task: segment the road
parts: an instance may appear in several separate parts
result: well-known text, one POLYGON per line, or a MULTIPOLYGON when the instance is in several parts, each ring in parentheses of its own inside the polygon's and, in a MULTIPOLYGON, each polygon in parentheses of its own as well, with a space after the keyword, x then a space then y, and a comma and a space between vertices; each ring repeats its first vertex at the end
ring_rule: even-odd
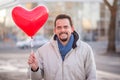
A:
MULTIPOLYGON (((0 80, 28 80, 29 76, 28 78, 28 68, 29 66, 27 64, 27 60, 31 50, 29 49, 23 50, 19 49, 14 46, 10 46, 8 47, 0 47, 0 80)), ((101 47, 100 50, 98 45, 89 43, 93 48, 94 50, 95 59, 96 63, 97 71, 98 80, 120 80, 120 56, 113 56, 103 55, 100 53, 106 51, 104 50, 105 46, 104 45, 101 50, 101 47), (98 47, 95 47, 96 46, 98 47)), ((33 50, 36 51, 36 49, 33 50)), ((101 45, 100 43, 99 45, 101 45)))

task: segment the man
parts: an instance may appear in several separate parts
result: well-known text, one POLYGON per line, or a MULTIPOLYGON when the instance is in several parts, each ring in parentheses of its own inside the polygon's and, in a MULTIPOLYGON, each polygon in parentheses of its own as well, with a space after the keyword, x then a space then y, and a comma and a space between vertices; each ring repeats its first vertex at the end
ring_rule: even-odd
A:
POLYGON ((69 16, 65 14, 61 14, 57 16, 54 23, 54 33, 55 33, 52 39, 47 43, 38 49, 35 55, 33 54, 31 54, 28 60, 28 64, 30 65, 32 72, 32 79, 35 80, 42 80, 42 78, 45 80, 96 80, 96 68, 94 59, 93 52, 90 46, 84 42, 79 39, 79 35, 75 31, 70 16, 69 16))

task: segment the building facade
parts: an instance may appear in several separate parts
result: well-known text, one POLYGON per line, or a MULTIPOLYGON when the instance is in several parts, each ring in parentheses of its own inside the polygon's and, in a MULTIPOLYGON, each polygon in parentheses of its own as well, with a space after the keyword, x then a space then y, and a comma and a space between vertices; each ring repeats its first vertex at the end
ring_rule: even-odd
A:
MULTIPOLYGON (((28 9, 32 9, 37 6, 42 4, 43 5, 47 6, 47 7, 49 11, 49 17, 47 21, 42 28, 43 29, 40 29, 36 35, 41 35, 41 34, 49 38, 52 36, 53 32, 54 25, 53 25, 55 17, 59 14, 61 13, 65 13, 70 15, 71 16, 72 16, 73 21, 75 29, 75 31, 76 29, 81 36, 81 39, 88 41, 107 41, 108 28, 109 28, 110 13, 108 9, 103 2, 100 2, 99 0, 97 1, 92 2, 78 1, 64 1, 66 2, 60 1, 54 1, 50 2, 48 1, 32 2, 21 4, 24 7, 28 9)), ((15 36, 18 38, 28 37, 18 28, 14 26, 16 26, 13 21, 11 17, 11 12, 12 10, 16 5, 13 6, 8 7, 10 8, 6 8, 4 9, 8 12, 7 13, 4 19, 4 22, 0 22, 0 40, 1 40, 7 37, 4 36, 8 34, 11 32, 12 32, 17 35, 15 36), (8 30, 12 29, 11 30, 11 31, 8 30)), ((120 22, 120 1, 119 0, 118 5, 117 21, 116 24, 117 24, 116 35, 117 40, 120 41, 120 22)), ((0 20, 2 19, 0 16, 0 20)), ((1 8, 0 11, 2 10, 1 8)))

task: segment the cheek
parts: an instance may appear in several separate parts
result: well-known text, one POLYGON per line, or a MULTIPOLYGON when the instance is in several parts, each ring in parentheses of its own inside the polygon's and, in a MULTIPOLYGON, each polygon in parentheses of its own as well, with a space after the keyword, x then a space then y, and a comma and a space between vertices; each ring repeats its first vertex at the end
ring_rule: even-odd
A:
POLYGON ((55 33, 58 37, 60 32, 58 31, 54 31, 54 35, 55 33))
POLYGON ((60 32, 59 31, 55 31, 55 34, 59 34, 60 32))
POLYGON ((59 32, 55 29, 54 28, 54 33, 57 34, 59 32))
POLYGON ((74 30, 68 30, 68 32, 70 35, 73 31, 74 30))

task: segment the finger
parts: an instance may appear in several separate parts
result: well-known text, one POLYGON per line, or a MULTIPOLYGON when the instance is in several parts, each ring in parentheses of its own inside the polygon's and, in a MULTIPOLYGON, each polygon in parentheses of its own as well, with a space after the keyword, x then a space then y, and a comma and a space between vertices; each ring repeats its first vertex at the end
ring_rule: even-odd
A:
POLYGON ((33 59, 28 59, 28 64, 32 64, 33 63, 33 59))
POLYGON ((28 60, 28 64, 29 62, 30 64, 34 62, 34 60, 33 56, 29 56, 28 60))
POLYGON ((34 59, 35 58, 35 54, 33 53, 31 53, 31 55, 34 59))
POLYGON ((37 62, 35 57, 34 56, 30 56, 28 60, 29 65, 30 64, 34 63, 35 64, 37 62))
POLYGON ((35 57, 34 53, 30 54, 29 58, 34 59, 35 57))

